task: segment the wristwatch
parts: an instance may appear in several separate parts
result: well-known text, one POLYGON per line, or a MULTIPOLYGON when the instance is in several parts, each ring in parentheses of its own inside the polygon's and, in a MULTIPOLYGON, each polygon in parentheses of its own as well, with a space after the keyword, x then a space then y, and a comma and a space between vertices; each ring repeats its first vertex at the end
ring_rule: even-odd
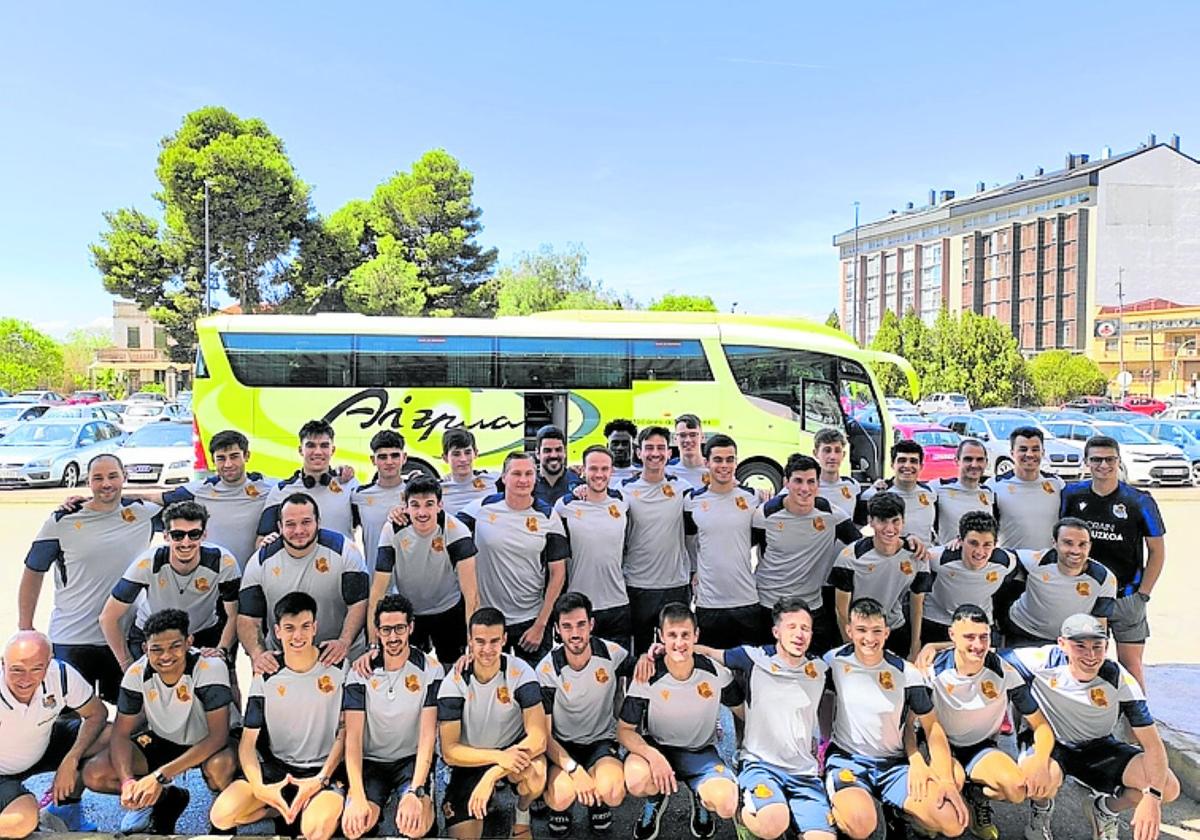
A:
POLYGON ((171 782, 171 778, 167 777, 161 770, 157 770, 154 775, 154 779, 161 785, 167 785, 171 782))
POLYGON ((410 788, 409 792, 420 798, 427 798, 429 795, 429 791, 427 785, 422 785, 410 788))
POLYGON ((1161 801, 1163 798, 1163 792, 1155 787, 1149 786, 1141 789, 1141 793, 1146 796, 1151 796, 1161 801))
POLYGON ((563 766, 564 772, 568 774, 573 773, 579 766, 578 762, 572 758, 568 758, 566 763, 563 766))

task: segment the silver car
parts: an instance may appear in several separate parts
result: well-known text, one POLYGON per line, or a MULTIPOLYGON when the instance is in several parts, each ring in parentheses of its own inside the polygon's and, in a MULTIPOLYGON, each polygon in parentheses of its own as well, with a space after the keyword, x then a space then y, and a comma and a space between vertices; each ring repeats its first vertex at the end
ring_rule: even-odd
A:
POLYGON ((38 419, 50 409, 50 405, 39 403, 13 403, 0 405, 0 439, 22 422, 38 419))
POLYGON ((115 453, 126 436, 114 423, 103 420, 38 420, 20 424, 0 441, 0 486, 31 486, 56 484, 66 487, 78 486, 88 462, 98 454, 115 453))
POLYGON ((1058 440, 1046 427, 1036 420, 1022 414, 1007 415, 989 412, 981 414, 960 414, 943 416, 940 423, 965 437, 975 438, 982 441, 988 454, 989 472, 994 475, 1006 475, 1014 470, 1014 464, 1011 454, 1010 435, 1014 429, 1024 426, 1032 426, 1040 429, 1044 435, 1044 453, 1042 469, 1059 476, 1065 480, 1079 480, 1084 472, 1083 458, 1079 449, 1058 440))

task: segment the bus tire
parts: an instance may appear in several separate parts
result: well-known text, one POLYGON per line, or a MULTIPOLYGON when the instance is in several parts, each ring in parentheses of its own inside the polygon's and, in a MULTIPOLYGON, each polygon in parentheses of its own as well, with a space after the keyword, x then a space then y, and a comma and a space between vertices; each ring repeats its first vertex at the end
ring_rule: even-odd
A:
POLYGON ((418 458, 409 458, 405 463, 404 472, 407 476, 416 472, 434 479, 440 481, 441 477, 440 473, 430 464, 418 458))
POLYGON ((757 479, 758 487, 768 483, 772 489, 772 495, 778 494, 783 488, 783 477, 782 470, 772 462, 761 460, 753 460, 739 464, 735 475, 740 484, 750 484, 757 479))

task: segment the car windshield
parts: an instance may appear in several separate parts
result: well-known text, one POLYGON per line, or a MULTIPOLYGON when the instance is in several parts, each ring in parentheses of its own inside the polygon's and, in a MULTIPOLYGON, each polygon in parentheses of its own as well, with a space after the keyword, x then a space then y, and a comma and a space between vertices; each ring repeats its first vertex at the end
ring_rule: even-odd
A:
POLYGON ((924 430, 913 432, 912 439, 924 447, 938 446, 957 448, 960 438, 956 433, 948 430, 924 430))
POLYGON ((57 424, 29 423, 19 426, 0 441, 0 446, 68 446, 73 443, 79 426, 71 424, 57 424))
POLYGON ((66 418, 92 416, 91 408, 86 408, 75 406, 60 406, 51 408, 43 415, 49 418, 66 418))
POLYGON ((129 406, 123 403, 113 403, 102 406, 120 415, 124 414, 128 409, 129 406))
POLYGON ((1098 433, 1112 437, 1120 443, 1132 444, 1157 443, 1154 439, 1144 432, 1129 425, 1120 424, 1109 426, 1101 426, 1098 433))
POLYGON ((1031 425, 1030 421, 1024 417, 989 417, 988 421, 992 429, 994 438, 998 440, 1008 440, 1013 430, 1022 426, 1027 426, 1031 425))
POLYGON ((0 406, 0 420, 9 420, 18 418, 28 409, 24 406, 16 405, 11 405, 7 406, 0 406))
POLYGON ((160 404, 136 404, 128 407, 124 414, 131 416, 155 416, 163 413, 163 406, 160 404))
POLYGON ((1178 427, 1185 431, 1192 437, 1200 441, 1200 420, 1184 420, 1173 423, 1173 425, 1178 427))
POLYGON ((172 422, 166 422, 148 425, 133 433, 123 446, 127 448, 142 447, 178 446, 191 446, 191 427, 186 425, 172 422))

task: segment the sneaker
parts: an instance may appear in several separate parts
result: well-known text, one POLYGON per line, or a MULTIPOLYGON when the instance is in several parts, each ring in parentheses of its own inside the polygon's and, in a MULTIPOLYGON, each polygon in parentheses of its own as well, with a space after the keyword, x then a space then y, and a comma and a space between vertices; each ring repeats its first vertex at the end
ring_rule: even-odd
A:
POLYGON ((983 792, 979 785, 969 783, 965 787, 964 792, 966 801, 969 808, 969 828, 972 835, 980 840, 999 840, 999 831, 994 822, 992 805, 983 792))
POLYGON ((1093 840, 1118 840, 1118 831, 1120 820, 1118 815, 1109 813, 1101 807, 1106 794, 1098 794, 1084 804, 1085 815, 1091 827, 1093 840))
POLYGON ((178 820, 189 804, 191 796, 189 790, 173 785, 167 785, 152 808, 151 825, 151 832, 158 834, 175 834, 178 820))
POLYGON ((691 810, 690 829, 693 836, 699 840, 709 840, 716 832, 716 822, 711 812, 701 803, 699 794, 693 791, 691 797, 691 810))
POLYGON ((69 830, 64 821, 56 815, 51 813, 47 809, 43 808, 39 810, 39 816, 38 825, 36 830, 40 833, 63 834, 68 833, 69 830))
POLYGON ((613 814, 611 809, 607 805, 591 806, 588 810, 590 823, 592 831, 602 833, 610 830, 613 822, 613 814))
POLYGON ((551 812, 545 802, 544 798, 539 796, 531 802, 528 810, 532 816, 541 818, 551 812))
POLYGON ((148 806, 144 808, 131 810, 125 809, 119 825, 118 833, 126 835, 146 833, 150 830, 153 806, 148 806))
POLYGON ((1029 820, 1024 830, 1025 840, 1054 840, 1051 825, 1054 808, 1054 800, 1048 800, 1045 805, 1040 805, 1031 799, 1029 820))
POLYGON ((61 820, 67 827, 70 832, 94 832, 98 829, 95 824, 87 820, 83 812, 81 801, 59 804, 51 804, 45 807, 45 811, 61 820))
POLYGON ((570 810, 566 811, 550 811, 547 820, 547 830, 550 835, 560 837, 565 836, 570 833, 572 822, 572 816, 570 810))
POLYGON ((670 796, 662 794, 647 798, 644 802, 641 813, 634 825, 632 835, 635 840, 656 840, 662 816, 670 796))

